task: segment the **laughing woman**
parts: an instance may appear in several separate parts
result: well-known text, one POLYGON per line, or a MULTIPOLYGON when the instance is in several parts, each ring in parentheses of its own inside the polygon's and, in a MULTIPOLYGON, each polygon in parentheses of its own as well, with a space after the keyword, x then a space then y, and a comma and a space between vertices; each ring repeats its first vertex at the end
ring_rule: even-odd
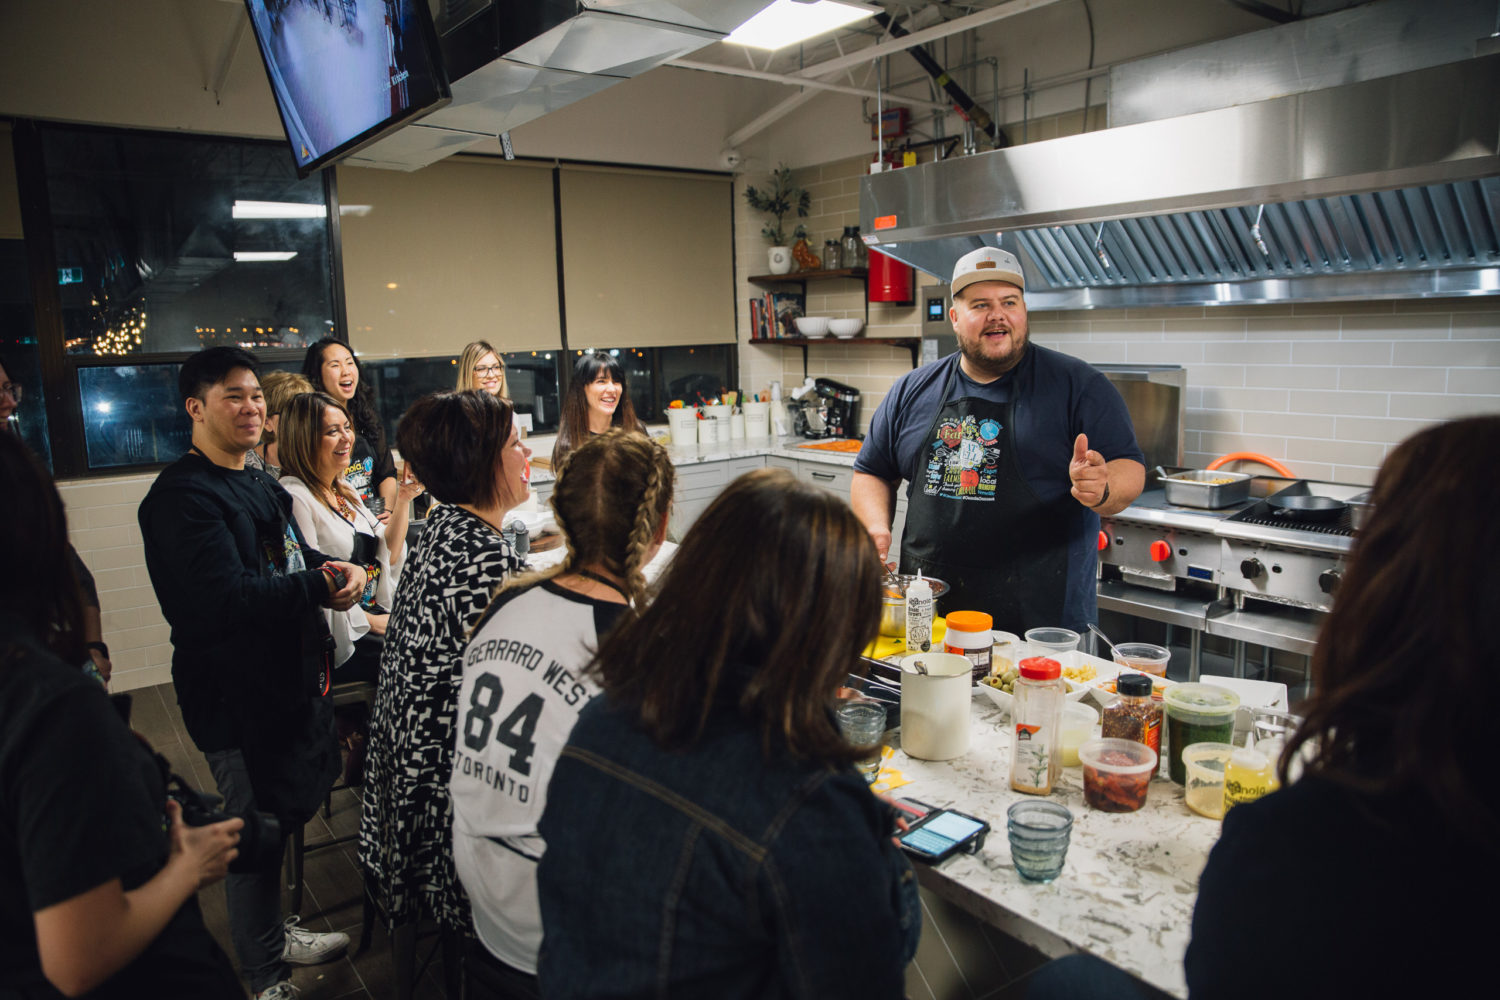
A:
POLYGON ((335 639, 335 679, 339 682, 376 680, 381 644, 394 597, 395 581, 405 556, 406 510, 411 500, 422 491, 418 483, 402 486, 390 521, 383 526, 342 476, 349 463, 355 437, 347 411, 334 398, 319 392, 293 396, 281 413, 278 456, 282 470, 281 484, 292 495, 294 519, 310 545, 327 555, 365 567, 368 583, 361 600, 345 612, 328 611, 330 629, 335 639))
POLYGON ((552 468, 557 469, 567 454, 592 435, 601 434, 613 427, 645 433, 647 428, 636 416, 627 390, 624 371, 619 361, 605 352, 583 352, 575 366, 566 396, 562 404, 559 428, 551 459, 552 468))
POLYGON ((505 514, 529 496, 529 450, 519 440, 508 403, 482 392, 439 392, 421 398, 404 414, 397 432, 400 451, 440 506, 431 514, 403 569, 387 630, 369 736, 359 854, 369 885, 381 896, 392 924, 410 924, 427 911, 447 930, 468 934, 470 923, 468 901, 454 871, 448 782, 452 767, 454 722, 465 641, 497 588, 523 565, 502 533, 505 514))
POLYGON ((344 476, 364 501, 384 521, 392 511, 397 499, 398 488, 394 460, 375 408, 373 390, 363 379, 359 362, 345 343, 329 336, 310 345, 304 358, 302 373, 316 389, 325 392, 346 407, 351 416, 356 438, 344 476))
POLYGON ((467 344, 460 357, 456 391, 479 390, 509 400, 504 364, 493 346, 482 340, 467 344))

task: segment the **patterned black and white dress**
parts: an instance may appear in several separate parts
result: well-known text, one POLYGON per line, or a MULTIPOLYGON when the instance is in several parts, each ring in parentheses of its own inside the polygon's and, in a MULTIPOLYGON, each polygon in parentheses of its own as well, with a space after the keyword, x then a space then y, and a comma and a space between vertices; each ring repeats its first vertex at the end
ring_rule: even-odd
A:
POLYGON ((399 580, 381 661, 378 688, 370 724, 358 853, 370 886, 382 897, 388 918, 397 923, 417 920, 424 906, 444 928, 467 932, 471 926, 468 901, 455 874, 451 846, 451 806, 448 791, 454 742, 453 727, 466 638, 505 576, 520 570, 522 563, 500 533, 478 517, 458 507, 443 504, 429 518, 399 580))

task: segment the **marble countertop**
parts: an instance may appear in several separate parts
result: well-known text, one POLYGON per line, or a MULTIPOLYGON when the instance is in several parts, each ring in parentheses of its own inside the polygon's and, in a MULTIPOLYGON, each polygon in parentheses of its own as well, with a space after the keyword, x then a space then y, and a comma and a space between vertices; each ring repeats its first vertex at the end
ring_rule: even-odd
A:
POLYGON ((978 855, 956 855, 936 867, 917 863, 920 884, 1000 929, 1053 957, 1086 950, 1175 996, 1187 996, 1183 965, 1200 875, 1220 830, 1220 822, 1197 816, 1185 807, 1182 788, 1163 777, 1152 779, 1146 805, 1137 813, 1115 814, 1096 811, 1084 802, 1081 767, 1066 768, 1050 799, 1068 807, 1075 816, 1070 845, 1061 877, 1046 886, 1023 880, 1013 868, 1006 830, 1006 808, 1026 797, 1009 789, 1010 746, 1007 716, 987 699, 976 696, 971 705, 969 751, 952 761, 932 762, 913 759, 896 746, 888 763, 911 781, 890 794, 964 811, 989 822, 992 829, 978 855))
MULTIPOLYGON (((678 467, 744 458, 774 456, 852 468, 856 453, 827 452, 798 447, 799 445, 817 443, 800 437, 788 436, 783 438, 741 439, 716 444, 666 445, 673 464, 678 467)), ((533 484, 549 483, 555 481, 552 471, 534 467, 531 478, 533 484)))

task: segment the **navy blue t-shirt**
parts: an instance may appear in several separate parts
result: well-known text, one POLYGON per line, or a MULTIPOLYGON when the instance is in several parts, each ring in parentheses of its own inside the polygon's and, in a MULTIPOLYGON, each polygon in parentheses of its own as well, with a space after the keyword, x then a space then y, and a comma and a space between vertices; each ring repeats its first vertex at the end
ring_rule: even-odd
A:
MULTIPOLYGON (((854 469, 893 482, 911 478, 919 458, 926 455, 928 433, 942 404, 970 395, 1002 404, 1017 395, 1013 421, 1018 466, 1038 498, 1047 503, 1069 494, 1071 487, 1068 471, 1077 434, 1087 434, 1089 447, 1109 461, 1130 458, 1145 465, 1124 400, 1107 378, 1086 362, 1030 342, 1018 367, 985 385, 971 380, 958 368, 962 355, 958 353, 903 375, 878 407, 854 469), (955 375, 944 399, 943 387, 951 371, 955 375)), ((1068 627, 1094 620, 1098 516, 1080 505, 1069 540, 1069 572, 1065 607, 1068 627)))

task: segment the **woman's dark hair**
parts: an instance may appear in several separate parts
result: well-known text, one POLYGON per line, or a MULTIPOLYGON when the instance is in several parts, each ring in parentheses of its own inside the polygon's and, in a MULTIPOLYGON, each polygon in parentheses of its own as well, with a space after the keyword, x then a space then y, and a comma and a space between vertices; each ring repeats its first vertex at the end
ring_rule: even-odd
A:
POLYGON ((646 604, 646 584, 642 570, 657 535, 671 510, 676 474, 667 450, 644 434, 616 428, 581 443, 555 471, 557 478, 550 502, 567 545, 567 554, 560 564, 541 573, 510 578, 505 589, 565 574, 592 563, 599 563, 625 582, 624 595, 638 609, 646 604))
POLYGON ((0 577, 0 607, 14 615, 66 663, 82 664, 88 656, 83 645, 83 601, 69 540, 63 503, 49 473, 17 436, 0 433, 0 481, 6 485, 7 512, 0 520, 0 552, 4 552, 9 566, 0 577))
POLYGON ((180 402, 185 404, 189 398, 201 398, 207 389, 224 381, 233 370, 247 368, 258 377, 260 364, 253 354, 241 348, 224 346, 205 349, 194 354, 184 361, 179 371, 178 380, 180 402))
POLYGON ((1491 836, 1500 816, 1489 784, 1494 645, 1486 640, 1500 613, 1500 580, 1490 560, 1500 544, 1500 522, 1493 511, 1493 492, 1480 471, 1500 449, 1500 415, 1457 420, 1424 430, 1400 444, 1384 461, 1372 492, 1373 513, 1357 536, 1333 609, 1323 624, 1311 666, 1316 691, 1280 763, 1284 781, 1290 760, 1304 744, 1315 749, 1306 770, 1368 795, 1416 794, 1429 800, 1449 826, 1476 836, 1491 836))
POLYGON ((621 385, 621 397, 611 419, 611 427, 646 433, 646 426, 636 416, 628 391, 624 370, 618 359, 605 352, 585 351, 576 361, 567 392, 561 404, 559 428, 550 462, 555 469, 567 454, 590 436, 589 410, 585 389, 602 374, 607 373, 612 381, 621 385))
POLYGON ((378 456, 385 451, 386 444, 384 430, 374 403, 374 392, 366 378, 358 358, 347 343, 334 337, 325 337, 310 345, 304 357, 302 373, 310 382, 314 390, 327 392, 322 370, 325 350, 334 344, 350 352, 359 376, 355 392, 347 406, 356 433, 366 441, 374 454, 378 456))
POLYGON ((477 389, 462 392, 444 391, 421 396, 403 415, 397 429, 397 444, 403 460, 409 462, 414 473, 434 498, 443 503, 488 507, 497 500, 497 469, 513 428, 513 410, 508 402, 477 389))
POLYGON ((605 639, 590 668, 612 700, 633 709, 645 731, 665 750, 691 746, 702 737, 715 708, 733 707, 759 725, 767 756, 782 747, 797 757, 828 762, 853 759, 861 755, 841 738, 828 709, 847 672, 860 672, 859 653, 876 635, 879 623, 881 566, 867 532, 844 501, 775 467, 751 471, 731 483, 691 528, 664 574, 656 599, 639 617, 624 618, 605 639))

